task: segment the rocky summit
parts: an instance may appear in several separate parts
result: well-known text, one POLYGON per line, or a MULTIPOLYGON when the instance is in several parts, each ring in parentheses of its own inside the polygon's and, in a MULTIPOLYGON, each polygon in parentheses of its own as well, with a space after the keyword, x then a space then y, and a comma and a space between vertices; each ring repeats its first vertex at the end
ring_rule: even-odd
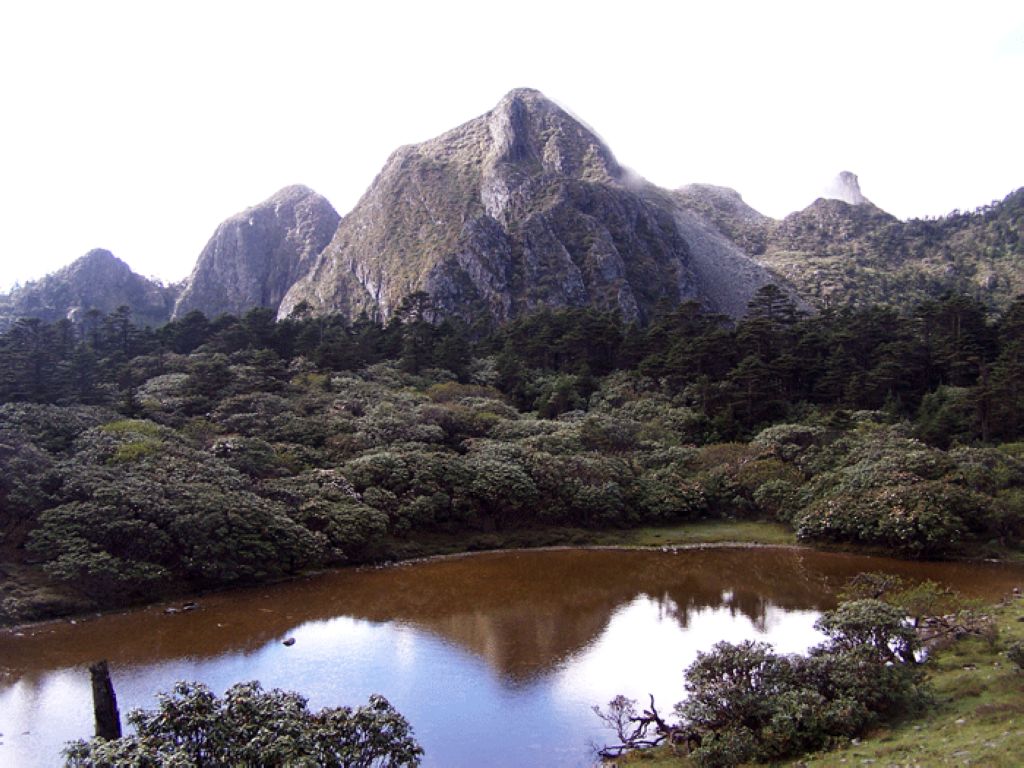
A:
POLYGON ((211 317, 226 313, 242 314, 255 307, 277 309, 286 292, 312 265, 325 246, 331 241, 340 219, 339 215, 325 198, 305 186, 291 186, 281 190, 265 201, 231 217, 219 225, 200 255, 174 309, 174 317, 180 317, 196 309, 211 317))
POLYGON ((478 323, 503 323, 542 308, 589 307, 617 312, 625 321, 645 323, 662 309, 693 299, 712 311, 740 318, 759 287, 778 284, 804 309, 871 303, 901 306, 959 291, 1004 309, 1024 288, 1024 189, 972 212, 902 222, 864 197, 856 174, 843 170, 815 203, 778 221, 755 211, 734 189, 695 183, 672 191, 656 187, 625 168, 591 129, 536 90, 518 89, 507 94, 492 110, 431 140, 397 149, 352 211, 341 218, 326 199, 304 186, 291 186, 223 222, 211 236, 185 285, 166 287, 140 277, 106 251, 93 251, 60 271, 0 297, 0 329, 25 315, 53 321, 95 309, 105 313, 127 303, 137 322, 156 325, 198 309, 210 318, 265 307, 285 319, 297 310, 389 321, 407 299, 417 293, 416 311, 478 323))
POLYGON ((861 192, 857 175, 847 171, 841 171, 825 189, 823 197, 830 199, 840 200, 851 205, 860 205, 871 203, 861 192))
POLYGON ((657 188, 620 166, 610 151, 590 129, 535 90, 521 89, 510 92, 489 112, 434 139, 397 150, 306 275, 289 290, 281 304, 278 317, 286 317, 304 302, 316 313, 340 312, 353 318, 363 313, 384 319, 391 317, 406 296, 421 291, 428 293, 438 314, 502 322, 542 307, 589 306, 619 311, 626 320, 645 321, 659 304, 696 299, 712 310, 741 315, 755 290, 773 279, 769 272, 749 258, 734 242, 682 205, 668 191, 657 188))
POLYGON ((139 324, 158 326, 168 320, 177 294, 177 286, 165 286, 134 273, 127 264, 106 250, 95 248, 65 267, 38 280, 17 288, 7 295, 0 295, 0 330, 4 330, 21 317, 37 318, 47 322, 55 322, 66 318, 79 323, 90 310, 96 310, 106 315, 121 306, 128 306, 132 309, 134 321, 139 324))

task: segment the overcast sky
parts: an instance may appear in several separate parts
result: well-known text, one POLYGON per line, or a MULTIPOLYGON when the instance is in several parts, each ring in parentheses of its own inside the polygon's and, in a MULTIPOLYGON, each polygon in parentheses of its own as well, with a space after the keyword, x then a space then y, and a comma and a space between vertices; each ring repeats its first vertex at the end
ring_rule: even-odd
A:
POLYGON ((864 195, 899 217, 936 215, 989 203, 1024 185, 1024 2, 1009 2, 642 2, 485 2, 272 2, 216 0, 157 2, 11 0, 0 7, 0 289, 54 270, 95 247, 108 248, 141 273, 172 281, 186 277, 217 223, 292 183, 305 183, 326 196, 343 215, 352 208, 395 147, 429 138, 489 110, 511 87, 536 87, 597 130, 621 162, 662 187, 703 181, 733 187, 760 211, 778 218, 809 203, 841 169, 858 173, 864 195))

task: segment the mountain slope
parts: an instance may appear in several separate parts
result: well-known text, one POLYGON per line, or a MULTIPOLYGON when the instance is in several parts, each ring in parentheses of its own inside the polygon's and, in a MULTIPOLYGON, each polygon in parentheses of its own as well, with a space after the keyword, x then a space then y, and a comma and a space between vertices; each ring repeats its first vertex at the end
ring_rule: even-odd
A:
POLYGON ((432 140, 397 150, 352 212, 345 217, 313 269, 287 293, 278 314, 285 317, 303 301, 317 312, 339 311, 353 318, 362 312, 388 319, 411 292, 427 291, 439 313, 473 319, 485 315, 501 323, 542 306, 590 306, 618 310, 629 321, 649 318, 658 304, 699 298, 712 310, 740 313, 755 290, 773 278, 727 239, 681 212, 670 194, 626 172, 593 132, 535 90, 512 90, 492 111, 432 140))
POLYGON ((738 192, 732 189, 708 184, 690 184, 674 191, 673 195, 680 206, 704 219, 748 254, 757 255, 764 252, 773 220, 746 204, 738 192))
POLYGON ((276 311, 285 293, 309 268, 316 257, 330 241, 341 218, 327 200, 304 186, 292 186, 283 189, 265 201, 231 217, 219 225, 202 252, 174 308, 174 317, 180 317, 196 309, 211 317, 226 313, 241 314, 255 307, 267 307, 276 311))
POLYGON ((820 198, 809 206, 778 221, 763 216, 746 205, 735 191, 706 185, 692 185, 673 192, 678 203, 793 286, 810 305, 820 306, 878 303, 905 306, 952 291, 967 293, 996 308, 1004 308, 1024 290, 1024 188, 1002 200, 969 213, 956 212, 941 218, 902 221, 873 205, 860 191, 856 176, 846 171, 838 176, 827 198, 820 198))
POLYGON ((853 205, 837 200, 818 200, 805 210, 789 216, 773 228, 766 250, 759 260, 793 283, 807 300, 820 305, 880 303, 906 305, 954 291, 967 293, 994 307, 1003 308, 1024 290, 1024 189, 1000 202, 971 213, 955 213, 936 219, 900 221, 869 203, 853 205))
POLYGON ((127 264, 106 250, 94 249, 64 268, 14 290, 9 295, 0 295, 0 330, 4 330, 20 317, 35 317, 51 323, 63 319, 80 320, 85 312, 94 309, 106 315, 124 304, 132 308, 134 322, 149 325, 159 325, 168 321, 177 293, 177 286, 165 286, 134 273, 127 264))

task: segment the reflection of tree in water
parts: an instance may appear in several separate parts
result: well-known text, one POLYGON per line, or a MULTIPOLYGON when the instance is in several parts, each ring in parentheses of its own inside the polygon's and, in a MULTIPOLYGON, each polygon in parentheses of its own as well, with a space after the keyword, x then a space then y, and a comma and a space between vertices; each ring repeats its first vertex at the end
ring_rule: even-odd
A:
POLYGON ((342 571, 270 587, 206 596, 199 611, 167 617, 156 608, 73 624, 48 624, 21 638, 0 633, 0 658, 16 678, 32 677, 32 673, 109 658, 114 665, 155 663, 185 657, 196 659, 257 652, 268 643, 284 639, 300 625, 345 616, 373 622, 399 622, 418 627, 477 654, 508 681, 522 683, 547 672, 600 638, 616 611, 644 595, 656 600, 667 617, 688 628, 696 612, 724 607, 764 629, 770 608, 824 610, 834 605, 834 593, 849 578, 863 570, 889 570, 910 578, 932 578, 978 594, 1001 594, 1020 581, 1021 570, 957 564, 926 564, 790 549, 735 548, 666 552, 583 550, 513 552, 478 555, 389 568, 342 571))
POLYGON ((678 583, 667 588, 659 595, 652 595, 682 627, 689 628, 693 614, 714 608, 724 608, 734 616, 741 615, 749 619, 758 632, 765 632, 770 607, 786 610, 825 610, 835 605, 835 591, 845 580, 845 576, 838 578, 809 566, 803 553, 797 550, 782 551, 759 551, 752 557, 750 551, 724 553, 713 560, 714 571, 696 568, 678 583))

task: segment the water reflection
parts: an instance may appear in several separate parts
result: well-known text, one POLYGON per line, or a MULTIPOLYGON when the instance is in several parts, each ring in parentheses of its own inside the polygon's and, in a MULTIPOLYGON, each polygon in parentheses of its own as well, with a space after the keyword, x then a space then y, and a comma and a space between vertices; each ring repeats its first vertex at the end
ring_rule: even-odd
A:
POLYGON ((978 596, 1000 595, 1021 582, 1021 569, 919 564, 791 550, 720 549, 671 553, 616 551, 521 552, 474 556, 385 569, 338 572, 288 584, 202 598, 200 611, 167 616, 158 607, 76 623, 59 622, 16 634, 0 632, 0 765, 52 765, 63 740, 89 734, 91 724, 87 664, 99 658, 110 658, 122 712, 133 706, 152 706, 154 691, 167 689, 178 679, 201 679, 220 692, 234 682, 251 679, 303 692, 314 708, 364 701, 371 692, 384 693, 412 722, 432 765, 588 765, 587 741, 606 739, 589 709, 620 692, 640 699, 653 692, 667 710, 682 694, 682 669, 716 641, 760 637, 786 652, 801 651, 817 640, 811 626, 820 612, 834 604, 834 590, 857 571, 886 569, 911 577, 940 579, 978 596), (288 636, 297 640, 291 648, 280 644, 288 636))

